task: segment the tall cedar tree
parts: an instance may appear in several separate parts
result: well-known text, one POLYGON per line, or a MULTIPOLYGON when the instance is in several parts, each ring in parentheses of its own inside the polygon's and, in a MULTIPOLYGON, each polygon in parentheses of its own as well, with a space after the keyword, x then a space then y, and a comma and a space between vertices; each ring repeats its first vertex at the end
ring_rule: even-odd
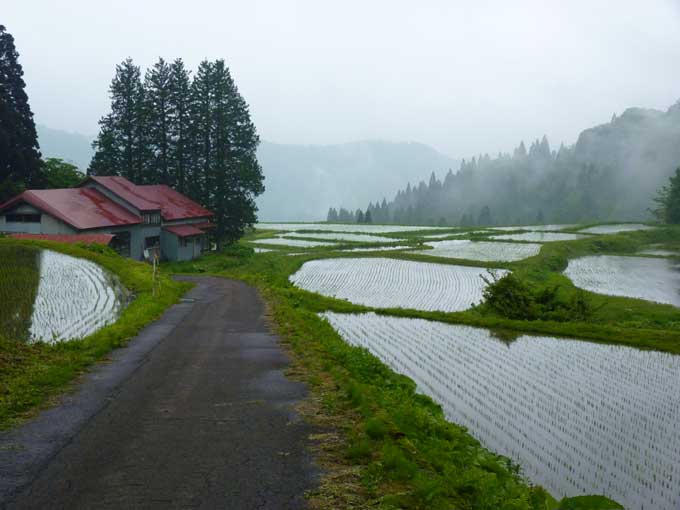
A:
POLYGON ((246 103, 240 94, 223 60, 201 62, 192 82, 180 58, 169 65, 162 59, 146 74, 143 86, 140 80, 140 70, 128 59, 118 66, 111 86, 112 112, 100 121, 101 131, 94 145, 96 152, 88 171, 93 174, 123 175, 136 183, 164 183, 174 187, 215 212, 216 229, 214 235, 219 247, 224 242, 232 242, 242 236, 245 228, 256 221, 255 197, 264 191, 262 170, 255 155, 259 140, 246 103))
POLYGON ((0 24, 0 203, 26 188, 42 188, 45 184, 45 178, 41 171, 41 159, 34 120, 25 90, 22 68, 18 61, 19 54, 16 50, 13 37, 6 30, 4 26, 0 24))
POLYGON ((128 58, 116 67, 116 72, 110 87, 111 113, 100 119, 100 132, 93 144, 95 154, 87 172, 94 175, 121 175, 135 183, 142 184, 149 180, 145 174, 145 168, 148 164, 144 157, 147 149, 143 146, 146 126, 143 101, 144 96, 140 68, 134 65, 132 59, 128 58))
POLYGON ((657 204, 657 207, 651 211, 660 222, 671 224, 680 224, 680 168, 677 168, 673 176, 670 177, 668 185, 661 187, 653 201, 657 204))
POLYGON ((169 128, 170 148, 170 175, 176 189, 181 193, 187 193, 187 183, 191 176, 189 172, 191 160, 190 143, 190 99, 191 83, 189 71, 185 67, 182 59, 176 59, 171 65, 169 102, 170 106, 170 124, 169 128))
POLYGON ((170 147, 171 131, 170 133, 172 111, 171 102, 172 74, 171 67, 161 57, 152 69, 147 70, 145 77, 144 85, 146 104, 146 122, 148 129, 148 142, 151 160, 149 165, 147 178, 161 184, 171 184, 173 180, 170 174, 170 147))

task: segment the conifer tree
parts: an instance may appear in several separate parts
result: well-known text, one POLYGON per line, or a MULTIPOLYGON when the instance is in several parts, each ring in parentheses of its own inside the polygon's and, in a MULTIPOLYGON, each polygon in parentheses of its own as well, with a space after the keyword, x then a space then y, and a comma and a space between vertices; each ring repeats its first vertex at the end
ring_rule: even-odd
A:
POLYGON ((187 182, 191 178, 190 171, 191 157, 190 130, 190 102, 191 82, 189 73, 181 59, 177 59, 171 64, 170 89, 170 95, 169 99, 171 118, 169 130, 170 146, 170 155, 169 162, 171 179, 173 184, 180 193, 187 193, 187 182))
POLYGON ((27 187, 40 188, 45 185, 45 178, 41 171, 41 162, 36 130, 32 112, 29 105, 23 78, 23 70, 18 61, 19 54, 16 50, 13 37, 6 30, 4 26, 0 24, 0 203, 27 187))
POLYGON ((144 83, 147 133, 149 141, 150 163, 145 180, 161 184, 174 184, 170 174, 170 154, 171 134, 170 130, 172 119, 171 93, 172 87, 172 70, 162 57, 151 69, 147 70, 144 83))
POLYGON ((145 146, 146 128, 145 121, 144 96, 140 70, 129 57, 116 67, 116 73, 110 86, 111 112, 100 120, 100 134, 93 143, 95 155, 87 172, 91 174, 121 175, 138 184, 148 182, 144 173, 147 164, 146 157, 148 150, 145 146))

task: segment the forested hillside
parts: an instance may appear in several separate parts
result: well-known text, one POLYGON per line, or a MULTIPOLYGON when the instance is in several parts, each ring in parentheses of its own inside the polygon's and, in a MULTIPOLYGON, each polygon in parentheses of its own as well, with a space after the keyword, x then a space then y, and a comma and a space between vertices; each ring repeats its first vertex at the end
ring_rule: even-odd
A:
MULTIPOLYGON (((656 191, 680 164, 680 101, 666 111, 631 108, 608 123, 583 131, 574 145, 553 150, 545 137, 530 144, 528 151, 523 142, 510 154, 500 154, 496 157, 481 155, 462 162, 457 172, 450 171, 439 178, 433 171, 428 181, 400 190, 393 200, 371 203, 368 207, 372 221, 379 223, 466 225, 588 222, 593 221, 650 219, 649 209, 656 191)), ((337 210, 332 208, 328 214, 329 219, 356 217, 350 208, 337 210)))

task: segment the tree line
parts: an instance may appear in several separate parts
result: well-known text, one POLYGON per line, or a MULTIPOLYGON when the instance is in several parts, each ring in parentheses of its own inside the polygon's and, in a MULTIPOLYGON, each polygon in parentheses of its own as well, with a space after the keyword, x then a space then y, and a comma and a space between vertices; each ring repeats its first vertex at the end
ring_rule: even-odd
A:
MULTIPOLYGON (((511 154, 499 153, 495 159, 486 154, 464 160, 457 171, 450 170, 439 179, 433 171, 428 181, 400 190, 390 202, 385 199, 369 204, 367 209, 374 223, 418 225, 469 226, 546 223, 580 223, 598 221, 640 220, 648 216, 655 191, 668 179, 680 159, 680 101, 664 112, 631 108, 608 123, 583 131, 575 145, 552 150, 547 137, 532 142, 528 149, 522 141, 511 154)), ((675 195, 670 185, 657 200, 656 216, 673 215, 672 199, 675 195)), ((341 216, 336 209, 330 208, 327 219, 341 216)))
POLYGON ((118 65, 110 87, 111 111, 100 120, 100 132, 93 144, 95 154, 88 169, 90 175, 120 175, 137 184, 166 184, 187 195, 215 213, 216 237, 219 245, 221 240, 232 241, 241 237, 245 228, 256 221, 255 197, 264 191, 262 170, 255 156, 259 138, 250 116, 248 105, 240 93, 224 60, 202 61, 193 77, 180 58, 170 63, 161 58, 142 75, 141 69, 129 58, 118 65))

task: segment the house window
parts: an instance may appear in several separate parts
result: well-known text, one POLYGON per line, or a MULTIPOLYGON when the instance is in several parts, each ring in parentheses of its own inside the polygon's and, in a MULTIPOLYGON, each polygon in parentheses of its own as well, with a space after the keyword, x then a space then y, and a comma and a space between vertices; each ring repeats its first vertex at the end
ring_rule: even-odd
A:
POLYGON ((145 240, 145 249, 160 247, 160 236, 153 236, 151 237, 146 237, 145 240))
POLYGON ((144 224, 151 225, 160 224, 161 222, 161 217, 160 213, 146 213, 144 214, 143 215, 143 220, 144 224))
POLYGON ((180 238, 180 246, 184 248, 185 248, 188 246, 190 239, 191 238, 180 238))
POLYGON ((41 219, 41 214, 6 214, 6 221, 10 223, 40 223, 41 219))

